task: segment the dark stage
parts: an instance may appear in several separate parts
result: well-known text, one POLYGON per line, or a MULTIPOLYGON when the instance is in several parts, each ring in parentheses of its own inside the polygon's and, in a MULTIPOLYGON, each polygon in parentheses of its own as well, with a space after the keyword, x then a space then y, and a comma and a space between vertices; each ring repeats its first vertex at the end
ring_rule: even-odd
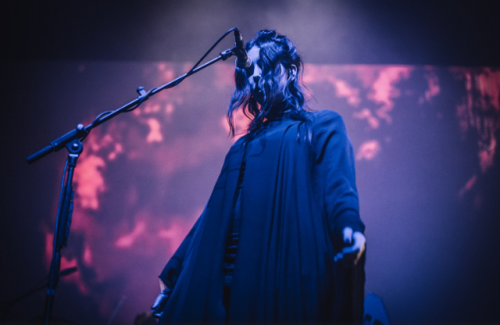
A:
MULTIPOLYGON (((309 91, 309 106, 314 110, 331 109, 343 115, 355 152, 361 217, 366 225, 367 251, 365 291, 381 296, 392 324, 491 324, 500 322, 500 235, 500 169, 498 150, 500 135, 500 83, 499 6, 488 2, 457 1, 365 2, 335 1, 193 1, 174 2, 11 2, 2 9, 2 106, 1 261, 0 304, 4 304, 28 291, 48 274, 60 179, 66 156, 64 149, 29 166, 24 159, 79 123, 88 124, 101 112, 114 109, 134 99, 139 85, 151 90, 188 71, 191 66, 226 30, 237 26, 247 40, 260 29, 271 28, 292 38, 306 63, 303 80, 309 91)), ((84 142, 84 150, 75 173, 75 206, 68 245, 63 251, 62 268, 77 267, 78 271, 62 279, 56 294, 54 316, 83 324, 132 324, 137 314, 148 311, 158 292, 158 274, 204 208, 229 147, 233 144, 224 116, 234 87, 234 60, 230 58, 192 76, 173 89, 163 91, 132 112, 117 117, 93 130, 84 142)), ((42 290, 1 311, 6 323, 24 322, 43 313, 45 294, 42 290)), ((234 44, 230 35, 207 57, 212 58, 234 44)), ((248 122, 241 113, 236 120, 238 130, 243 130, 248 122)))

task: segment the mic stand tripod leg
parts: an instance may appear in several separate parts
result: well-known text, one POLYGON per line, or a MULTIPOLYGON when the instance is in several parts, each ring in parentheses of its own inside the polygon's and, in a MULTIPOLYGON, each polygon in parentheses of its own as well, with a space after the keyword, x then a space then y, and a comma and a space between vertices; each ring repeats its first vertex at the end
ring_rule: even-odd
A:
POLYGON ((73 204, 73 191, 72 184, 74 172, 80 154, 83 150, 83 145, 79 139, 76 139, 66 145, 69 152, 66 165, 67 167, 63 179, 66 183, 61 191, 62 194, 60 198, 54 234, 53 251, 49 276, 47 292, 44 313, 44 323, 48 325, 50 321, 54 303, 55 293, 59 280, 59 275, 61 263, 61 251, 67 244, 72 218, 73 204))

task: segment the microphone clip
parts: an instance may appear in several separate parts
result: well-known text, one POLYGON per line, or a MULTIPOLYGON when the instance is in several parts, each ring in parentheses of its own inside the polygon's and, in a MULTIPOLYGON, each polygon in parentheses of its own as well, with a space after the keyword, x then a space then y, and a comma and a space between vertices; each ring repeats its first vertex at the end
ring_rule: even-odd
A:
POLYGON ((224 61, 225 61, 230 57, 234 55, 233 50, 234 49, 227 49, 227 50, 220 52, 221 59, 224 61))

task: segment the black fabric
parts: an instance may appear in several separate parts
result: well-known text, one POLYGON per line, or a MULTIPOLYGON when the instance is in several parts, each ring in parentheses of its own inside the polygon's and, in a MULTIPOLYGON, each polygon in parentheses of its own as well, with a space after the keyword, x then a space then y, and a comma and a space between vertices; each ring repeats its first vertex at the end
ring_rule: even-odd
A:
POLYGON ((364 231, 364 226, 359 216, 358 196, 355 182, 354 155, 342 118, 332 110, 310 113, 312 135, 311 144, 297 136, 302 123, 285 117, 271 122, 253 139, 241 138, 230 149, 207 206, 195 225, 159 276, 173 290, 159 323, 315 323, 355 321, 362 318, 362 309, 364 277, 363 263, 350 270, 343 269, 333 262, 334 243, 340 239, 343 227, 350 226, 355 231, 364 231), (239 172, 246 144, 246 168, 242 185, 240 204, 241 221, 238 248, 227 314, 223 304, 223 264, 226 242, 230 229, 239 172))
MULTIPOLYGON (((231 286, 236 262, 237 250, 239 242, 239 233, 241 216, 240 212, 241 200, 241 191, 243 183, 243 178, 245 173, 246 163, 245 154, 242 161, 238 178, 238 182, 235 197, 235 202, 233 210, 233 216, 229 235, 228 236, 225 249, 223 268, 224 279, 223 284, 226 288, 227 287, 231 286)), ((224 288, 225 291, 224 294, 227 295, 228 289, 224 288)))

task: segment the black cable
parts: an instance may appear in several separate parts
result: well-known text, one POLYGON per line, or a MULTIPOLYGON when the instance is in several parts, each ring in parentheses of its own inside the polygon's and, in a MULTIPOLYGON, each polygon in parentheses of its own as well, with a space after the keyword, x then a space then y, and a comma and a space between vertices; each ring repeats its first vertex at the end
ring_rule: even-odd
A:
MULTIPOLYGON (((186 78, 191 75, 196 68, 206 57, 227 35, 237 29, 236 27, 229 30, 222 35, 212 46, 196 63, 185 75, 184 77, 180 79, 176 82, 161 90, 168 89, 176 86, 182 82, 186 78)), ((151 89, 145 94, 140 97, 140 101, 129 109, 123 110, 123 112, 128 112, 132 111, 138 107, 160 88, 156 87, 151 89)), ((106 111, 99 114, 94 120, 86 129, 91 130, 94 126, 97 122, 98 124, 104 116, 105 117, 109 114, 113 113, 115 111, 106 111)), ((80 140, 82 140, 88 135, 88 131, 87 134, 80 140)))
MULTIPOLYGON (((192 74, 194 70, 219 43, 231 32, 235 30, 237 30, 237 28, 232 28, 223 34, 212 46, 196 63, 186 74, 185 77, 177 81, 176 83, 165 89, 168 89, 178 85, 181 82, 186 78, 192 74)), ((148 93, 148 95, 153 92, 159 88, 152 88, 148 93)))

